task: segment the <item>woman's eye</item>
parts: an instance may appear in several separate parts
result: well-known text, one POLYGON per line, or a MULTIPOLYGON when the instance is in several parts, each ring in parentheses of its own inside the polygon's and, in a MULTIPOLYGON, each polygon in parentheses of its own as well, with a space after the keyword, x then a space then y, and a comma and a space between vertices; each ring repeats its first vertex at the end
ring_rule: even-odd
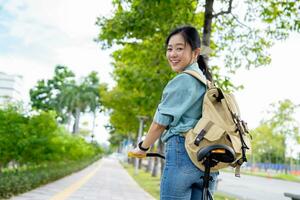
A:
POLYGON ((178 48, 175 50, 180 51, 184 50, 182 49, 184 48, 178 48))
POLYGON ((167 51, 172 51, 172 48, 167 48, 167 51))

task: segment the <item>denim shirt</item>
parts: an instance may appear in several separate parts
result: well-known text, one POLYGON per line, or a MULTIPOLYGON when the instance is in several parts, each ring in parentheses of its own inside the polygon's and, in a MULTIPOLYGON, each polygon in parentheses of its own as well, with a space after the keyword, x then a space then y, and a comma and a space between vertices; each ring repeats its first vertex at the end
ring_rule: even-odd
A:
MULTIPOLYGON (((194 77, 188 74, 184 73, 180 73, 170 80, 166 86, 163 91, 162 98, 154 116, 154 122, 155 122, 164 126, 168 126, 168 130, 164 132, 162 137, 162 141, 165 142, 172 136, 181 134, 185 132, 194 127, 202 115, 202 108, 203 98, 206 90, 206 86, 194 77)), ((193 63, 185 68, 184 70, 192 70, 197 72, 203 75, 202 71, 199 68, 197 63, 193 63)))

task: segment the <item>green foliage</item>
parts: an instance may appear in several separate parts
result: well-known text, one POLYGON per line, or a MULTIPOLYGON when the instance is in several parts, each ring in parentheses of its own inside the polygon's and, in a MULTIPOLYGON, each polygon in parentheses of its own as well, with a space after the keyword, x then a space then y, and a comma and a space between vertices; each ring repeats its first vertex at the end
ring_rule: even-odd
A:
POLYGON ((109 47, 115 42, 118 44, 123 44, 124 48, 114 52, 113 54, 115 70, 113 75, 118 84, 111 92, 103 91, 103 105, 110 110, 110 123, 114 128, 110 142, 116 144, 124 138, 126 138, 126 134, 130 133, 130 137, 135 137, 138 129, 138 115, 143 115, 147 116, 151 119, 155 111, 155 109, 161 97, 161 93, 168 80, 174 75, 167 66, 167 63, 164 57, 165 53, 164 40, 170 29, 170 24, 182 24, 186 22, 191 21, 193 16, 189 14, 183 14, 195 9, 195 4, 190 4, 185 1, 181 1, 176 4, 176 8, 182 15, 172 12, 169 8, 169 2, 163 1, 138 1, 129 3, 124 1, 114 1, 118 8, 114 17, 110 19, 102 18, 98 19, 97 24, 102 26, 102 31, 99 37, 104 47, 109 47), (156 10, 156 12, 144 12, 147 10, 156 10), (131 10, 126 10, 130 3, 131 6, 131 10), (163 21, 157 21, 157 17, 165 20, 163 21), (112 136, 119 133, 122 136, 112 136), (126 39, 133 39, 131 42, 126 39))
POLYGON ((1 146, 0 155, 0 170, 1 172, 1 167, 7 165, 10 161, 15 160, 19 160, 20 158, 20 154, 22 153, 24 144, 18 142, 21 141, 26 137, 26 127, 29 120, 27 117, 25 117, 14 109, 14 107, 9 106, 8 108, 4 109, 0 109, 0 148, 1 146))
POLYGON ((77 135, 72 135, 57 123, 55 111, 43 111, 34 115, 24 116, 17 107, 13 106, 4 107, 0 109, 0 199, 9 197, 14 194, 18 194, 32 189, 38 186, 60 178, 66 175, 83 168, 102 155, 104 150, 96 143, 87 143, 84 139, 77 135))
MULTIPOLYGON (((148 55, 147 51, 155 51, 158 45, 152 45, 146 42, 140 45, 134 44, 127 44, 122 51, 117 51, 112 55, 115 59, 115 67, 114 76, 119 85, 107 94, 103 95, 103 104, 108 108, 113 108, 111 118, 111 122, 115 121, 117 123, 113 123, 119 131, 124 132, 122 131, 136 132, 138 119, 137 120, 137 115, 145 115, 152 116, 159 101, 161 92, 169 77, 170 73, 165 66, 158 62, 153 62, 149 66, 149 61, 154 59, 154 57, 161 58, 161 53, 153 54, 148 55), (119 129, 123 127, 123 130, 119 129), (157 91, 159 92, 152 92, 157 91)), ((157 41, 155 44, 159 44, 157 41)))
POLYGON ((74 118, 73 133, 77 133, 79 130, 79 125, 80 117, 81 113, 89 112, 93 112, 95 117, 97 111, 101 111, 102 109, 100 101, 99 90, 101 85, 96 72, 92 72, 79 83, 76 83, 75 76, 73 72, 69 70, 66 66, 57 66, 55 69, 54 78, 47 80, 41 80, 37 82, 37 86, 30 90, 30 95, 31 99, 32 107, 38 110, 50 111, 48 110, 56 111, 58 121, 62 123, 66 123, 70 121, 72 115, 74 118))
MULTIPOLYGON (((165 58, 164 41, 171 29, 180 25, 189 24, 194 26, 199 30, 203 28, 205 12, 204 1, 188 0, 179 1, 175 0, 162 1, 158 0, 113 0, 115 10, 111 17, 98 17, 96 23, 101 29, 97 39, 101 44, 103 48, 109 48, 117 44, 120 48, 113 53, 114 65, 113 76, 118 85, 110 91, 102 90, 103 104, 110 112, 110 124, 113 128, 111 134, 120 134, 121 136, 112 136, 112 141, 117 142, 127 134, 131 137, 136 134, 138 124, 137 115, 144 115, 151 118, 159 101, 161 93, 168 80, 174 76, 169 68, 165 58)), ((268 51, 275 41, 287 38, 291 31, 299 31, 299 2, 274 0, 270 1, 252 1, 244 0, 243 9, 237 6, 237 1, 213 1, 213 16, 210 46, 213 51, 211 60, 216 58, 223 60, 224 66, 212 66, 213 75, 217 85, 227 90, 239 89, 243 86, 236 86, 230 81, 229 74, 234 73, 238 67, 251 68, 269 64, 271 60, 268 51), (221 75, 220 68, 225 69, 226 75, 221 75)))
POLYGON ((115 8, 114 16, 112 18, 100 17, 97 20, 96 24, 101 27, 101 31, 98 40, 102 42, 103 47, 109 47, 114 43, 119 44, 134 43, 149 39, 150 39, 155 35, 161 35, 164 39, 170 30, 170 27, 174 27, 180 24, 189 23, 192 19, 197 5, 195 1, 184 0, 180 1, 166 1, 154 0, 150 1, 144 0, 136 0, 132 1, 124 0, 113 1, 115 8), (127 40, 133 39, 132 42, 127 40))
POLYGON ((62 66, 58 65, 55 69, 54 77, 52 79, 46 80, 39 80, 34 88, 30 90, 30 95, 32 106, 33 108, 46 111, 51 110, 56 111, 56 112, 60 118, 60 121, 65 122, 66 118, 67 118, 66 114, 59 104, 57 97, 61 90, 67 86, 67 85, 72 83, 74 82, 74 78, 75 76, 73 72, 69 70, 66 66, 62 66))
POLYGON ((55 119, 55 113, 51 112, 42 112, 39 114, 31 117, 26 125, 25 137, 21 139, 20 143, 22 144, 23 149, 20 155, 21 159, 19 161, 22 163, 28 163, 26 162, 35 163, 39 163, 51 160, 51 156, 52 152, 50 150, 49 140, 53 137, 54 133, 58 127, 57 123, 55 119))
POLYGON ((100 158, 98 157, 94 158, 90 158, 83 160, 77 161, 57 162, 53 162, 37 166, 31 167, 24 167, 17 170, 10 170, 3 172, 0 176, 0 199, 5 198, 10 198, 11 196, 19 194, 33 189, 41 185, 43 185, 61 178, 67 175, 80 170, 89 165, 96 160, 100 158))
MULTIPOLYGON (((290 100, 287 99, 276 103, 271 104, 271 108, 268 112, 269 116, 267 119, 261 121, 261 125, 252 131, 253 139, 252 145, 254 150, 253 155, 255 157, 255 161, 262 162, 283 163, 287 163, 286 157, 287 149, 287 140, 289 139, 299 143, 300 142, 296 140, 300 137, 299 126, 294 117, 296 110, 299 106, 292 103, 290 100)), ((293 148, 290 145, 289 148, 293 148)))
POLYGON ((256 7, 256 11, 258 8, 262 21, 264 22, 268 25, 267 27, 268 33, 272 34, 276 32, 277 33, 273 35, 277 38, 286 38, 288 35, 287 31, 298 31, 299 33, 300 27, 299 12, 299 8, 300 4, 299 1, 292 0, 280 1, 276 0, 278 1, 271 0, 261 1, 256 0, 254 1, 249 1, 248 3, 253 6, 252 9, 254 9, 254 4, 258 2, 260 2, 261 7, 256 7))
POLYGON ((96 145, 87 143, 84 139, 79 136, 74 136, 67 132, 64 128, 59 126, 56 121, 54 112, 43 112, 29 117, 25 117, 15 109, 9 107, 5 109, 0 109, 0 144, 1 148, 0 155, 0 171, 7 166, 9 162, 17 164, 17 166, 28 165, 36 165, 53 161, 58 161, 81 160, 87 158, 91 158, 98 154, 102 154, 102 149, 96 145))
POLYGON ((253 137, 252 147, 254 150, 253 155, 255 160, 252 161, 256 162, 260 162, 277 163, 284 163, 285 159, 285 138, 280 135, 278 135, 274 134, 274 130, 266 124, 261 124, 260 126, 251 132, 251 133, 253 137))

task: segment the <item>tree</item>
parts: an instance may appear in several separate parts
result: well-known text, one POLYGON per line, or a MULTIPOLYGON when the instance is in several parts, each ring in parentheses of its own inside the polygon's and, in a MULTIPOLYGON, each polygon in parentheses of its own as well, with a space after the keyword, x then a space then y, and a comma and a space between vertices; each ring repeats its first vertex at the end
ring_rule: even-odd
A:
MULTIPOLYGON (((288 146, 289 148, 285 148, 284 157, 285 162, 287 162, 286 156, 287 154, 287 150, 293 150, 293 146, 289 146, 288 144, 289 144, 288 140, 294 141, 299 144, 300 142, 300 138, 299 125, 295 119, 294 116, 296 109, 299 108, 300 104, 298 105, 293 104, 290 99, 286 99, 282 101, 280 101, 276 104, 271 104, 271 109, 269 112, 271 115, 271 117, 267 122, 271 128, 272 127, 276 135, 278 135, 284 138, 283 145, 286 147, 288 146)), ((291 154, 290 157, 291 159, 291 154)))
POLYGON ((88 112, 92 112, 94 115, 93 130, 94 130, 96 114, 97 111, 101 111, 100 96, 99 89, 101 85, 96 72, 91 72, 88 76, 83 78, 80 84, 78 84, 75 79, 75 74, 66 67, 64 66, 57 66, 55 69, 54 78, 47 80, 42 80, 38 81, 37 86, 30 90, 30 95, 33 108, 46 111, 52 110, 56 112, 58 116, 58 120, 62 123, 70 122, 72 116, 74 117, 75 121, 73 125, 73 133, 77 133, 79 130, 79 125, 80 117, 81 113, 88 112))
POLYGON ((47 112, 43 111, 37 115, 31 116, 27 124, 26 123, 26 128, 24 132, 25 135, 26 136, 16 141, 19 145, 23 146, 22 151, 19 156, 22 157, 18 161, 22 164, 36 164, 52 160, 53 152, 51 146, 51 140, 54 136, 58 128, 57 120, 55 119, 56 115, 53 111, 47 112))
POLYGON ((71 113, 74 118, 73 130, 71 131, 76 134, 79 130, 80 113, 85 111, 87 106, 87 102, 83 100, 85 98, 85 94, 82 90, 82 87, 74 82, 75 83, 70 84, 63 89, 60 93, 58 97, 60 103, 61 109, 66 109, 66 112, 71 113))
POLYGON ((286 39, 291 31, 300 32, 299 11, 299 1, 284 1, 274 0, 260 1, 256 0, 252 1, 245 0, 242 7, 237 4, 241 1, 225 0, 216 1, 210 0, 203 1, 191 0, 174 1, 170 0, 161 1, 157 0, 150 1, 142 0, 114 0, 115 10, 112 17, 99 17, 96 23, 102 28, 97 38, 104 48, 108 48, 116 44, 122 47, 113 53, 115 71, 113 73, 117 85, 108 95, 106 102, 107 107, 112 110, 110 122, 116 129, 116 133, 132 132, 135 128, 134 123, 135 116, 139 114, 152 116, 159 100, 162 89, 170 78, 175 75, 170 72, 164 57, 164 41, 171 28, 184 24, 194 25, 199 30, 203 28, 202 34, 203 44, 210 47, 213 51, 211 58, 217 58, 224 61, 224 66, 227 71, 224 78, 220 71, 220 66, 212 66, 214 78, 219 86, 228 90, 236 88, 227 76, 234 72, 240 67, 256 67, 269 64, 271 61, 267 49, 271 47, 275 40, 281 40, 286 39))
POLYGON ((279 163, 284 163, 285 147, 284 140, 284 136, 275 134, 273 128, 267 125, 269 124, 262 123, 260 126, 250 132, 253 137, 252 144, 252 149, 254 149, 251 156, 252 156, 252 161, 253 163, 258 162, 279 163))
POLYGON ((300 105, 293 104, 290 100, 286 99, 277 103, 271 103, 271 108, 268 112, 269 115, 268 118, 261 121, 261 125, 252 132, 254 140, 253 141, 253 149, 257 150, 255 151, 254 155, 259 161, 264 162, 283 163, 287 163, 286 154, 287 156, 287 149, 293 149, 294 146, 288 145, 288 140, 294 141, 296 143, 300 144, 300 138, 299 125, 294 118, 295 111, 300 105))
POLYGON ((95 123, 96 112, 100 107, 100 98, 99 89, 100 85, 98 77, 96 72, 91 72, 88 76, 84 78, 82 82, 78 84, 74 81, 71 82, 62 89, 57 97, 60 106, 60 110, 64 110, 68 113, 73 115, 74 119, 75 119, 73 127, 73 133, 78 133, 79 129, 80 114, 89 111, 94 113, 94 117, 93 127, 95 123))
POLYGON ((16 161, 20 160, 20 154, 21 154, 23 150, 23 146, 19 141, 26 137, 26 123, 27 125, 29 119, 21 114, 14 106, 8 106, 8 107, 0 109, 0 174, 1 172, 3 167, 5 167, 9 162, 13 160, 16 161))
POLYGON ((87 99, 89 102, 89 109, 93 114, 92 134, 92 138, 94 137, 95 125, 97 114, 96 116, 97 111, 103 112, 102 111, 102 109, 100 97, 100 90, 102 87, 106 87, 103 84, 101 85, 97 76, 97 72, 91 72, 85 79, 84 83, 85 83, 89 94, 87 99))
POLYGON ((116 9, 113 17, 109 18, 101 17, 97 18, 97 24, 102 28, 98 38, 101 41, 104 48, 111 47, 114 43, 119 44, 138 43, 157 35, 166 36, 170 29, 183 24, 191 24, 202 29, 203 44, 212 48, 215 52, 214 56, 223 55, 225 66, 233 72, 235 68, 244 66, 248 67, 265 65, 270 63, 270 58, 266 50, 273 45, 274 40, 281 40, 286 39, 291 31, 300 31, 299 11, 298 12, 300 2, 292 0, 282 1, 276 0, 258 1, 260 0, 249 1, 219 0, 221 1, 207 0, 203 1, 193 0, 174 1, 170 0, 165 1, 155 0, 151 1, 141 0, 117 0, 113 2, 116 9))
POLYGON ((31 103, 32 107, 38 110, 42 110, 47 111, 51 110, 56 111, 57 115, 59 118, 58 120, 64 123, 67 119, 67 115, 61 107, 60 102, 59 103, 57 97, 62 89, 66 87, 66 85, 70 84, 74 82, 74 78, 75 76, 73 72, 69 70, 66 66, 59 65, 55 67, 54 77, 52 79, 46 80, 40 80, 38 81, 36 86, 30 90, 30 95, 31 103))

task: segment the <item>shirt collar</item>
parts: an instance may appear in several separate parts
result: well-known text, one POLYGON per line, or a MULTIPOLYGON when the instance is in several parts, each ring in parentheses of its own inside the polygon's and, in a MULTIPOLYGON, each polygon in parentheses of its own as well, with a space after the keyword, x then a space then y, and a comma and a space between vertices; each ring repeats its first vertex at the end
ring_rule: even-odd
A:
POLYGON ((191 64, 186 67, 183 71, 188 70, 192 70, 197 72, 201 74, 203 74, 203 73, 198 66, 198 64, 199 63, 195 62, 191 64))

